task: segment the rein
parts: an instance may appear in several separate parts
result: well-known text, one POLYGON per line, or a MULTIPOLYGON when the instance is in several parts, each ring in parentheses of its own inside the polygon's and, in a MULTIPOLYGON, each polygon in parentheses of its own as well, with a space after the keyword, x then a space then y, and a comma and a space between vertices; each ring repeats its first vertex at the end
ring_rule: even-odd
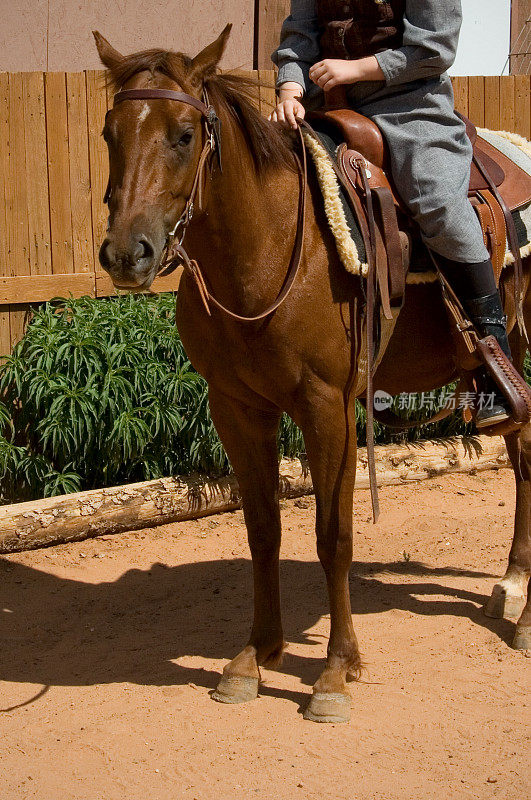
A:
MULTIPOLYGON (((281 306, 288 296, 293 286, 301 264, 304 239, 307 178, 307 160, 305 144, 300 127, 298 131, 302 147, 302 161, 295 155, 299 176, 299 197, 296 235, 289 268, 281 289, 274 302, 259 314, 251 316, 242 316, 231 310, 219 302, 210 292, 198 262, 188 256, 183 244, 186 231, 193 217, 196 194, 200 208, 202 204, 202 195, 206 168, 213 153, 217 152, 220 169, 221 169, 221 148, 220 121, 213 107, 209 104, 206 90, 204 94, 205 102, 185 93, 172 90, 151 88, 123 90, 115 95, 113 105, 129 100, 149 100, 158 99, 171 100, 184 103, 193 107, 200 111, 205 122, 206 138, 198 163, 191 191, 182 214, 173 228, 168 234, 161 263, 157 275, 166 276, 182 265, 195 282, 205 309, 211 316, 210 303, 238 322, 255 322, 267 317, 281 306)), ((111 195, 108 189, 107 199, 111 195)))

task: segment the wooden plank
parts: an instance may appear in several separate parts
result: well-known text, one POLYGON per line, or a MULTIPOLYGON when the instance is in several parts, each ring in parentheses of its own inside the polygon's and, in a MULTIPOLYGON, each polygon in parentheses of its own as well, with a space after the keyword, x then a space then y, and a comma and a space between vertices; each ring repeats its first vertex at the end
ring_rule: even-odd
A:
MULTIPOLYGON (((6 200, 7 228, 9 245, 8 260, 8 275, 30 275, 30 267, 28 213, 28 197, 26 167, 24 106, 24 90, 22 73, 9 74, 9 145, 7 196, 6 200)), ((23 337, 26 321, 26 309, 19 307, 10 307, 10 343, 12 347, 23 337)))
MULTIPOLYGON (((172 274, 167 276, 156 278, 149 292, 157 293, 178 291, 178 289, 182 273, 182 268, 177 268, 172 274)), ((125 293, 116 289, 107 273, 100 270, 95 274, 95 293, 97 297, 103 297, 116 295, 125 293)))
MULTIPOLYGON (((3 311, 9 307, 13 307, 13 313, 19 314, 21 308, 16 308, 14 304, 23 304, 47 301, 55 297, 63 297, 71 295, 75 297, 88 296, 104 297, 125 293, 115 288, 109 276, 101 270, 94 273, 71 273, 30 276, 0 276, 0 305, 3 311)), ((156 293, 177 291, 182 273, 182 268, 178 268, 175 272, 170 275, 155 279, 150 291, 156 293)), ((20 328, 20 319, 15 327, 20 328)))
POLYGON ((6 214, 7 208, 7 188, 9 168, 9 82, 7 73, 0 73, 0 274, 8 274, 8 254, 9 246, 7 228, 7 218, 6 214))
POLYGON ((8 306, 5 307, 0 307, 0 360, 3 355, 8 355, 11 351, 10 313, 9 308, 8 306))
POLYGON ((487 76, 485 79, 485 127, 491 130, 500 130, 500 80, 498 76, 487 76))
POLYGON ((72 232, 68 140, 68 129, 66 95, 66 76, 64 72, 50 72, 45 75, 46 116, 48 149, 48 169, 50 200, 50 215, 52 250, 52 268, 54 273, 73 272, 72 232))
POLYGON ((95 281, 93 273, 65 273, 63 274, 54 274, 33 276, 0 276, 0 305, 41 302, 60 296, 67 296, 71 294, 76 297, 86 295, 95 296, 95 281))
POLYGON ((500 79, 500 129, 506 131, 515 132, 515 76, 505 76, 500 79))
POLYGON ((92 213, 92 232, 94 259, 93 264, 98 265, 98 252, 104 238, 107 222, 107 207, 102 203, 108 179, 108 162, 107 149, 101 133, 104 123, 107 106, 107 98, 103 71, 86 71, 87 112, 90 178, 92 213))
POLYGON ((27 207, 27 192, 24 126, 23 83, 21 73, 9 74, 9 125, 8 154, 8 172, 6 188, 6 204, 7 230, 9 246, 7 274, 18 275, 25 275, 30 274, 28 220, 27 207))
POLYGON ((44 81, 43 72, 23 73, 25 132, 25 152, 27 185, 29 189, 27 193, 27 211, 28 219, 30 268, 32 274, 48 274, 52 272, 51 257, 51 243, 49 201, 44 81))
POLYGON ((481 76, 469 76, 468 81, 468 91, 469 117, 473 123, 479 127, 484 127, 485 123, 485 79, 481 76))
POLYGON ((272 69, 271 54, 278 45, 283 21, 290 14, 290 0, 257 0, 256 6, 255 23, 256 27, 255 34, 255 66, 259 69, 272 69))
POLYGON ((458 77, 453 77, 452 80, 455 102, 455 109, 465 116, 469 116, 468 85, 468 78, 465 76, 460 76, 458 77))
POLYGON ((92 219, 87 121, 87 107, 85 73, 81 72, 67 74, 68 141, 69 147, 69 166, 73 255, 74 273, 94 271, 94 250, 92 238, 92 219))
POLYGON ((115 92, 113 86, 108 80, 105 73, 102 73, 102 79, 104 80, 105 86, 106 98, 107 110, 111 110, 113 108, 114 96, 115 92))
POLYGON ((260 82, 260 109, 263 116, 268 117, 276 104, 275 85, 276 74, 274 70, 270 69, 258 70, 258 75, 260 82))
POLYGON ((531 88, 529 75, 515 75, 515 131, 519 134, 527 139, 531 139, 531 88))
MULTIPOLYGON (((8 275, 8 252, 9 248, 6 212, 7 208, 6 197, 6 189, 8 180, 9 156, 9 82, 7 73, 0 73, 0 275, 8 275)), ((9 307, 0 308, 0 355, 6 355, 11 352, 10 314, 9 307)))
POLYGON ((12 305, 9 307, 10 311, 10 329, 11 349, 22 339, 26 329, 29 318, 30 307, 22 305, 12 305))

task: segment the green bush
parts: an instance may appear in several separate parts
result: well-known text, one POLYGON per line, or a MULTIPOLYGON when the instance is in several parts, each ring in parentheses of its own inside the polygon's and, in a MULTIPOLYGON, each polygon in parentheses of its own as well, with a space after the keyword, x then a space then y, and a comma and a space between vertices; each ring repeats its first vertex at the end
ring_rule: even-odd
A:
MULTIPOLYGON (((3 503, 198 471, 221 475, 229 470, 228 461, 209 414, 206 384, 188 362, 175 325, 175 297, 169 294, 157 296, 128 295, 101 301, 87 298, 51 301, 37 309, 24 337, 0 368, 0 479, 0 497, 3 503)), ((281 452, 292 456, 301 449, 302 437, 289 421, 283 420, 279 439, 281 452)))
MULTIPOLYGON (((214 475, 226 473, 230 467, 209 415, 206 383, 193 369, 185 354, 174 322, 175 299, 172 295, 146 296, 130 295, 104 300, 86 298, 52 301, 37 309, 24 337, 0 367, 0 501, 10 502, 199 471, 214 475)), ((434 438, 467 432, 458 414, 438 425, 398 435, 377 426, 377 441, 382 443, 398 439, 434 438)), ((305 451, 301 433, 285 415, 279 433, 279 454, 295 457, 305 451)), ((364 411, 358 406, 357 431, 360 444, 365 442, 364 411)))

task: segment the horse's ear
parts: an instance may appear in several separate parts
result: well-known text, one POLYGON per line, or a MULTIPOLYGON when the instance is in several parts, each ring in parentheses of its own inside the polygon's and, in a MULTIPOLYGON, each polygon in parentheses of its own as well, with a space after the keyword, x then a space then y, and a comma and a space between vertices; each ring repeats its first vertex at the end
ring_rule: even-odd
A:
POLYGON ((92 31, 100 58, 102 62, 107 68, 111 69, 116 66, 122 61, 123 57, 118 51, 114 49, 106 39, 97 31, 92 31))
POLYGON ((228 24, 217 39, 206 47, 193 59, 190 76, 193 83, 201 83, 203 79, 214 72, 222 57, 232 28, 232 24, 228 24))

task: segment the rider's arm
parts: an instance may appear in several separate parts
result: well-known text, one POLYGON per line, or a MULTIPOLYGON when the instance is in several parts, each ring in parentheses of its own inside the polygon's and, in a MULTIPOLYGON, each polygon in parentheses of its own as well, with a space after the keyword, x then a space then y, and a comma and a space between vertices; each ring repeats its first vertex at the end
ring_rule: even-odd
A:
POLYGON ((282 27, 279 47, 273 53, 271 57, 273 61, 278 67, 277 87, 287 84, 298 84, 305 93, 312 84, 309 78, 309 68, 320 58, 319 41, 319 30, 317 21, 316 0, 291 0, 291 13, 284 22, 282 27))
POLYGON ((406 0, 406 10, 404 20, 403 44, 400 48, 386 50, 375 55, 384 74, 388 87, 427 78, 437 77, 447 70, 454 62, 456 54, 462 17, 461 0, 406 0))

